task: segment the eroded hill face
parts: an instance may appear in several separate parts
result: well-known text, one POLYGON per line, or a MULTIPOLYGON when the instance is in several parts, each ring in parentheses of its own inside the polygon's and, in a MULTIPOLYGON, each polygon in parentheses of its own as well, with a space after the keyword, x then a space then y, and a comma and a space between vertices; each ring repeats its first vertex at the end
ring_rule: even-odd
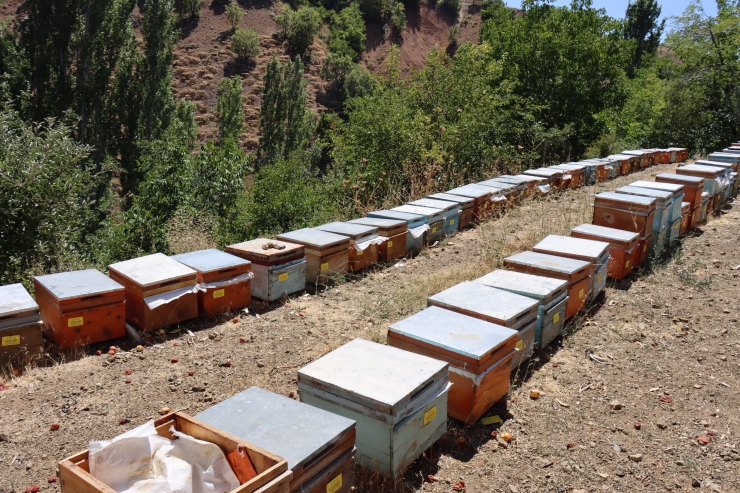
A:
MULTIPOLYGON (((173 87, 177 99, 183 98, 195 102, 197 107, 196 118, 200 127, 199 136, 201 140, 216 136, 215 112, 217 100, 218 81, 224 77, 241 76, 244 88, 246 126, 240 142, 247 151, 253 151, 257 145, 262 82, 267 63, 275 53, 283 61, 290 56, 285 45, 277 35, 277 28, 274 18, 280 11, 283 3, 266 0, 236 0, 245 12, 239 27, 253 29, 258 33, 262 50, 255 63, 245 64, 237 61, 229 49, 231 29, 222 4, 216 0, 206 0, 199 18, 184 21, 181 26, 181 36, 175 49, 173 87)), ((400 65, 404 75, 423 66, 428 52, 433 49, 449 50, 448 34, 450 28, 457 20, 460 31, 459 42, 477 41, 480 19, 478 6, 464 2, 459 18, 442 8, 432 8, 422 4, 418 10, 408 8, 407 13, 408 25, 406 30, 398 36, 380 24, 369 22, 367 26, 367 45, 359 63, 372 72, 383 72, 391 45, 399 45, 400 65)), ((307 88, 309 107, 318 112, 329 109, 338 110, 341 102, 329 90, 329 84, 318 75, 328 53, 327 45, 317 36, 311 49, 311 54, 304 62, 308 83, 307 88)), ((25 2, 21 0, 5 0, 0 9, 0 16, 10 22, 23 15, 25 2)), ((131 17, 138 33, 142 24, 144 1, 139 0, 131 17)))

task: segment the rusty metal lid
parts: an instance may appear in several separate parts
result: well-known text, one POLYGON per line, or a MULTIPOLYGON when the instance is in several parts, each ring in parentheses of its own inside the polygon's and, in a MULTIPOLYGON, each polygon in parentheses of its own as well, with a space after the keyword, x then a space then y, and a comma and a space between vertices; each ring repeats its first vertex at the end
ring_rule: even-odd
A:
POLYGON ((225 269, 247 265, 251 264, 251 262, 234 255, 215 249, 207 249, 198 251, 171 256, 171 258, 204 274, 219 271, 225 269))

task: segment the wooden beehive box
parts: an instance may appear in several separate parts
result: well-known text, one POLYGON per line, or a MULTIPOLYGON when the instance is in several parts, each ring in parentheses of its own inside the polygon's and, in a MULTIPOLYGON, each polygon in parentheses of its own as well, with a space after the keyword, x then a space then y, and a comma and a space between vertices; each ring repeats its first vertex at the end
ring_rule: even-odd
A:
POLYGON ((548 178, 531 175, 519 174, 521 175, 515 175, 515 178, 520 178, 530 180, 530 183, 534 182, 534 188, 533 195, 538 196, 543 196, 548 194, 552 190, 549 184, 548 178))
POLYGON ((388 345, 447 362, 450 366, 449 378, 452 385, 449 392, 447 412, 449 416, 467 423, 474 423, 495 403, 506 396, 508 392, 513 358, 516 352, 517 331, 473 317, 436 307, 430 307, 390 326, 388 330, 388 345))
POLYGON ((448 363, 410 352, 360 339, 356 339, 298 370, 298 391, 302 402, 354 420, 356 424, 356 463, 385 475, 397 476, 446 432, 449 382, 448 363))
POLYGON ((428 196, 432 199, 451 202, 457 204, 460 210, 459 229, 462 229, 470 225, 474 219, 474 199, 470 197, 457 196, 455 195, 444 193, 439 193, 428 196))
POLYGON ((525 184, 513 184, 495 178, 477 183, 477 185, 491 188, 494 194, 504 195, 511 207, 521 200, 520 199, 521 195, 526 188, 525 184))
POLYGON ((691 224, 691 219, 693 210, 691 202, 682 202, 682 216, 680 228, 680 235, 685 235, 689 229, 691 224))
POLYGON ((639 160, 634 156, 627 155, 621 154, 615 154, 607 157, 607 159, 610 159, 619 164, 620 168, 619 175, 625 175, 629 174, 632 170, 632 161, 639 165, 639 160))
POLYGON ((24 362, 27 358, 36 356, 43 353, 43 347, 42 324, 39 311, 39 306, 20 283, 0 286, 0 367, 10 362, 24 362))
POLYGON ((48 337, 63 349, 126 336, 125 322, 126 308, 124 287, 95 269, 79 270, 34 277, 34 284, 36 297, 45 331, 48 337))
POLYGON ((583 224, 574 228, 570 234, 575 238, 577 238, 600 241, 609 243, 609 258, 607 272, 608 277, 618 280, 622 280, 628 276, 634 267, 639 266, 640 255, 634 253, 639 247, 640 234, 632 232, 590 224, 583 224))
POLYGON ((725 173, 723 177, 718 178, 719 189, 718 193, 722 194, 720 199, 722 203, 730 198, 732 190, 730 180, 730 175, 734 172, 732 168, 736 167, 733 163, 705 160, 699 160, 694 164, 698 165, 709 166, 725 169, 725 173))
MULTIPOLYGON (((181 412, 174 412, 155 420, 156 429, 159 436, 174 439, 169 429, 173 427, 178 431, 186 434, 196 439, 216 444, 225 455, 239 448, 246 451, 258 475, 230 493, 289 493, 288 484, 293 475, 288 469, 286 460, 263 449, 198 420, 181 412)), ((58 462, 58 474, 62 493, 116 493, 116 491, 91 475, 88 462, 89 452, 87 449, 58 462)))
POLYGON ((595 299, 604 289, 606 284, 609 255, 609 243, 602 241, 598 241, 555 235, 549 235, 533 247, 533 251, 541 253, 587 261, 591 263, 593 267, 591 275, 592 279, 589 285, 589 299, 595 299))
POLYGON ((668 191, 629 186, 617 188, 616 193, 620 193, 624 194, 651 197, 656 199, 656 211, 652 228, 653 231, 661 231, 668 227, 672 213, 673 201, 673 194, 668 191))
POLYGON ((636 196, 607 192, 603 192, 596 195, 594 199, 594 211, 593 224, 618 229, 636 232, 640 234, 643 238, 652 232, 657 203, 656 199, 648 197, 636 196))
POLYGON ((566 308, 568 300, 568 282, 564 280, 534 275, 508 270, 499 269, 473 281, 476 283, 510 292, 537 300, 539 304, 535 336, 534 349, 541 349, 549 345, 551 341, 563 333, 566 316, 566 308))
POLYGON ((563 171, 544 168, 538 168, 540 169, 528 170, 524 171, 523 174, 528 175, 545 178, 548 180, 548 184, 554 189, 559 189, 562 187, 563 171))
POLYGON ((336 492, 348 493, 353 485, 353 474, 342 470, 343 463, 334 463, 348 452, 354 453, 356 430, 354 421, 281 395, 270 392, 257 387, 251 387, 199 413, 195 418, 213 427, 285 459, 289 470, 294 474, 290 486, 290 492, 319 492, 306 487, 317 477, 327 476, 332 480, 341 476, 336 482, 342 485, 336 492))
POLYGON ((423 227, 427 225, 427 217, 417 214, 412 214, 390 210, 382 210, 380 211, 374 211, 367 214, 367 218, 394 219, 407 221, 406 250, 406 254, 415 254, 420 252, 426 244, 426 232, 423 227))
POLYGON ((568 302, 566 306, 566 318, 570 318, 577 314, 583 307, 587 300, 592 267, 590 263, 586 261, 576 260, 564 257, 530 252, 523 252, 504 259, 504 267, 520 272, 566 280, 568 284, 568 302))
POLYGON ((666 183, 682 185, 684 186, 684 196, 682 202, 686 201, 692 204, 692 209, 701 205, 701 194, 704 188, 704 178, 686 175, 680 175, 676 174, 664 173, 656 176, 656 182, 661 183, 666 183))
POLYGON ((408 232, 408 222, 403 220, 366 217, 349 221, 350 223, 376 227, 380 236, 387 238, 387 240, 378 246, 378 259, 382 262, 389 262, 402 257, 406 254, 406 244, 408 232))
POLYGON ((668 149, 668 150, 672 152, 675 152, 675 160, 670 162, 674 163, 687 161, 688 157, 688 149, 686 148, 682 148, 672 147, 668 149))
POLYGON ((643 169, 653 165, 653 153, 648 151, 642 150, 626 150, 621 152, 621 154, 631 155, 634 156, 639 157, 640 161, 640 168, 643 169))
POLYGON ((279 240, 303 245, 306 259, 306 282, 314 284, 327 281, 333 276, 340 276, 347 272, 349 264, 350 237, 310 228, 304 228, 276 236, 279 240))
POLYGON ((683 185, 667 183, 661 183, 653 181, 639 180, 630 184, 629 186, 634 187, 645 188, 671 192, 673 195, 671 214, 668 220, 669 223, 675 221, 676 218, 680 216, 681 210, 681 202, 683 201, 684 193, 684 189, 683 185))
POLYGON ((719 186, 718 179, 726 174, 726 169, 713 166, 690 164, 688 165, 681 166, 676 169, 676 174, 700 177, 705 179, 704 190, 708 192, 711 197, 718 192, 719 186))
POLYGON ((108 265, 110 278, 125 286, 126 308, 126 321, 144 331, 157 330, 171 324, 175 324, 198 316, 197 278, 196 271, 160 253, 150 255, 108 265))
POLYGON ((539 305, 537 301, 526 297, 471 282, 464 282, 428 298, 427 306, 435 306, 480 319, 516 330, 518 338, 516 345, 517 352, 511 364, 516 367, 529 358, 533 352, 538 309, 539 305))
MULTIPOLYGON (((732 171, 738 171, 738 166, 740 163, 740 153, 730 152, 720 152, 716 153, 708 154, 708 161, 713 162, 719 162, 724 163, 729 165, 732 171)), ((702 164, 699 160, 696 164, 702 164)))
POLYGON ((586 185, 586 171, 587 169, 585 165, 573 164, 560 164, 549 167, 552 169, 562 170, 565 174, 570 175, 570 188, 577 188, 586 185))
POLYGON ((421 215, 426 217, 429 228, 427 232, 427 244, 431 245, 438 241, 444 237, 444 211, 440 209, 431 209, 426 207, 422 207, 409 205, 402 205, 391 210, 395 211, 421 215))
POLYGON ((459 205, 453 202, 428 198, 424 198, 409 203, 408 205, 421 207, 443 211, 443 227, 444 235, 451 235, 459 230, 461 211, 459 205))
POLYGON ((513 204, 509 202, 504 194, 504 188, 493 186, 488 186, 477 184, 471 184, 466 186, 475 190, 490 192, 491 194, 487 211, 488 216, 497 215, 504 211, 513 204))
POLYGON ((200 316, 211 316, 239 309, 251 305, 251 262, 234 255, 215 249, 207 249, 173 256, 171 258, 195 270, 197 280, 205 290, 197 292, 198 300, 198 310, 200 316))
POLYGON ((250 290, 251 296, 264 301, 274 301, 282 297, 304 290, 306 285, 306 269, 305 250, 303 245, 264 238, 257 239, 228 246, 225 248, 226 252, 251 262, 251 269, 254 276, 250 282, 250 290))
POLYGON ((447 191, 447 194, 460 196, 474 199, 474 218, 479 221, 487 217, 490 213, 490 201, 493 193, 489 190, 478 188, 476 188, 469 186, 463 186, 447 191))
POLYGON ((350 239, 349 256, 349 268, 350 272, 359 272, 378 262, 378 245, 377 241, 383 239, 379 236, 377 227, 345 222, 333 222, 317 227, 316 229, 348 237, 350 239))

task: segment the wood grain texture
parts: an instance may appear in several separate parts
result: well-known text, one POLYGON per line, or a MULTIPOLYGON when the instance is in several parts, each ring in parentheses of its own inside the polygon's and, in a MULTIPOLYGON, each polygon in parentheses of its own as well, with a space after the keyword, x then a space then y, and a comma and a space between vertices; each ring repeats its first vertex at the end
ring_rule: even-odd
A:
POLYGON ((268 266, 284 264, 305 257, 304 246, 299 244, 263 238, 257 239, 231 245, 225 247, 226 252, 257 264, 268 266), (276 244, 285 248, 281 249, 271 247, 276 244), (271 246, 267 250, 263 246, 271 246))
POLYGON ((363 271, 378 261, 378 245, 372 244, 364 250, 358 250, 354 243, 350 246, 348 254, 349 271, 354 273, 363 271))
POLYGON ((197 294, 198 298, 198 312, 200 316, 212 316, 227 312, 236 310, 247 307, 251 304, 251 279, 228 286, 220 288, 207 288, 206 292, 199 291, 197 294))
POLYGON ((304 257, 287 263, 269 266, 261 265, 252 263, 254 277, 250 282, 251 296, 266 301, 274 301, 285 295, 289 295, 304 290, 306 286, 306 261, 304 257))
POLYGON ((648 213, 643 213, 594 205, 593 224, 601 226, 635 232, 644 237, 651 232, 654 222, 655 208, 648 213))
POLYGON ((197 293, 188 293, 173 301, 152 310, 147 305, 142 297, 138 294, 127 289, 126 294, 126 321, 138 328, 146 332, 152 331, 193 318, 198 317, 198 298, 197 293))
POLYGON ((347 272, 349 267, 349 245, 348 243, 346 249, 326 255, 310 250, 306 250, 306 282, 313 284, 327 281, 330 277, 343 274, 347 272))
POLYGON ((406 244, 407 238, 407 231, 404 231, 393 236, 388 237, 388 241, 378 245, 378 259, 382 262, 390 262, 406 255, 407 248, 406 244))

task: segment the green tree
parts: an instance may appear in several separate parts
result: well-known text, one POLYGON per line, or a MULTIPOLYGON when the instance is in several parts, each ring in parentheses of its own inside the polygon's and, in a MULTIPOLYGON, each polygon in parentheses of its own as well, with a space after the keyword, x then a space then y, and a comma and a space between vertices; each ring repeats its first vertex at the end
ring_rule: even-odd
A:
POLYGON ((244 116, 243 105, 244 99, 242 95, 243 87, 241 79, 239 76, 231 78, 224 78, 219 81, 218 88, 217 111, 217 120, 221 141, 229 139, 237 141, 244 128, 244 116))
POLYGON ((199 17, 205 0, 182 0, 182 10, 183 16, 186 16, 190 18, 199 17))
POLYGON ((227 19, 231 25, 232 31, 236 31, 238 29, 242 16, 243 18, 244 13, 235 1, 234 1, 226 5, 225 12, 227 19))
POLYGON ((246 28, 248 29, 237 29, 231 38, 230 47, 231 51, 240 59, 244 61, 254 61, 260 52, 260 44, 258 34, 252 29, 246 28))
POLYGON ((321 77, 330 82, 335 90, 341 91, 344 85, 345 78, 351 71, 355 65, 351 57, 344 54, 330 53, 325 60, 321 70, 321 77))
POLYGON ((405 31, 407 23, 404 4, 400 2, 395 2, 392 7, 390 13, 390 18, 394 29, 398 32, 405 31))
POLYGON ((317 11, 310 7, 303 7, 296 11, 292 9, 288 6, 284 6, 281 12, 276 18, 277 25, 282 36, 286 38, 290 50, 299 55, 303 55, 313 42, 314 37, 318 32, 321 26, 321 18, 317 11))
POLYGON ((350 56, 356 62, 361 52, 364 51, 366 42, 365 23, 358 5, 355 2, 332 17, 331 30, 328 43, 331 52, 350 56))
POLYGON ((626 13, 624 35, 625 39, 635 41, 634 53, 627 70, 630 77, 634 76, 635 72, 642 64, 643 57, 656 54, 659 45, 665 24, 665 20, 659 22, 661 8, 656 0, 636 0, 628 5, 626 13))

